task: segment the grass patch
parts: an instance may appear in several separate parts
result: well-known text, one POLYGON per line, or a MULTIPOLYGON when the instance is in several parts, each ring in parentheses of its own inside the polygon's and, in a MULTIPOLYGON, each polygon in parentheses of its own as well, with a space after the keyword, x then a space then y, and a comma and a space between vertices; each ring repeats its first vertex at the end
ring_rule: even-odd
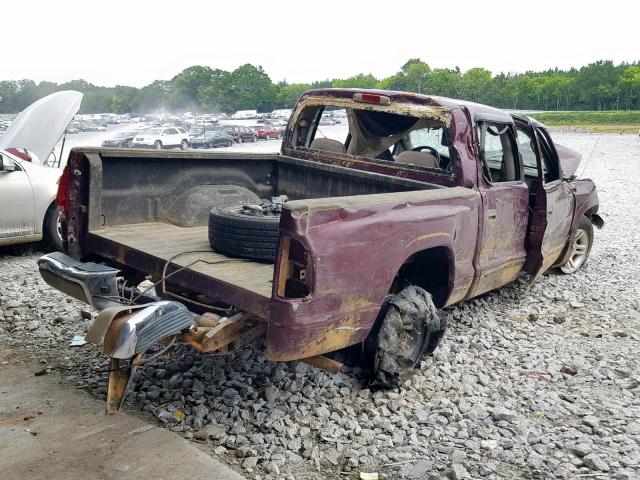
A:
POLYGON ((538 113, 531 115, 535 119, 549 126, 565 126, 588 127, 600 126, 607 127, 613 127, 618 126, 637 130, 640 126, 640 111, 576 111, 574 112, 550 112, 538 113))

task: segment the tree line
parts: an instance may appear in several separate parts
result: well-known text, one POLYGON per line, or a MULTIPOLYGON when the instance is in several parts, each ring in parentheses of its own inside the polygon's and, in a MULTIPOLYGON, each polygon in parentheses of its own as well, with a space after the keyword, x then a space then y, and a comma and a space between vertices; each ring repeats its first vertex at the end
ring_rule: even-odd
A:
POLYGON ((473 68, 463 73, 460 69, 432 68, 421 59, 409 59, 395 75, 380 80, 371 74, 360 74, 344 79, 330 79, 308 83, 273 82, 262 67, 246 64, 230 71, 201 66, 188 67, 170 80, 157 80, 142 88, 126 86, 105 87, 97 86, 83 80, 75 80, 61 84, 45 81, 38 83, 31 80, 14 80, 0 81, 0 113, 14 113, 22 110, 37 99, 56 91, 71 89, 85 93, 81 113, 148 113, 160 111, 175 112, 191 111, 195 112, 212 111, 232 112, 245 109, 256 109, 263 113, 279 108, 290 108, 304 91, 313 88, 342 87, 390 89, 465 99, 498 107, 525 110, 640 110, 640 62, 615 64, 608 60, 601 60, 577 69, 561 70, 557 68, 538 72, 530 71, 519 74, 494 74, 485 68, 473 68))

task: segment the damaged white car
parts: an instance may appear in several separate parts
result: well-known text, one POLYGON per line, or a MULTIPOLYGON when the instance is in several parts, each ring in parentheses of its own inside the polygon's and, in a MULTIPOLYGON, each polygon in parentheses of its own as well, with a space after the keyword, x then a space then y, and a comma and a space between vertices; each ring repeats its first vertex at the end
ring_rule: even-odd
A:
POLYGON ((68 125, 79 109, 83 94, 75 91, 63 91, 54 93, 35 102, 17 116, 0 140, 0 246, 44 240, 51 249, 62 250, 62 241, 60 219, 55 201, 57 185, 63 169, 48 165, 48 160, 56 145, 63 136, 68 125))

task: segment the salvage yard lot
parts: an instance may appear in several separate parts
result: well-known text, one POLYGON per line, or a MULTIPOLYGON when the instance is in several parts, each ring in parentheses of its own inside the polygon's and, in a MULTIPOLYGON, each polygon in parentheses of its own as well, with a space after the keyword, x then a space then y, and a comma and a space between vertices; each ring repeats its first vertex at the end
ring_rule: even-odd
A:
MULTIPOLYGON (((250 478, 357 478, 361 471, 375 471, 389 478, 570 478, 588 474, 592 478, 638 478, 640 474, 640 369, 638 365, 640 332, 640 172, 640 140, 634 135, 553 134, 556 141, 581 152, 588 165, 585 175, 596 180, 605 229, 597 230, 592 254, 585 268, 573 276, 546 275, 530 288, 521 281, 450 309, 454 322, 434 356, 424 361, 421 370, 398 391, 374 392, 362 387, 356 372, 347 370, 334 376, 301 363, 268 363, 257 347, 226 356, 208 356, 180 347, 169 360, 159 358, 142 368, 128 397, 127 410, 152 419, 207 447, 209 453, 250 478)), ((88 325, 78 313, 83 306, 43 284, 34 263, 39 253, 24 248, 0 249, 0 343, 15 350, 35 352, 51 369, 63 373, 67 381, 102 399, 105 395, 107 362, 93 346, 68 347, 71 337, 84 334, 88 325)), ((2 412, 12 407, 0 404, 2 412)))

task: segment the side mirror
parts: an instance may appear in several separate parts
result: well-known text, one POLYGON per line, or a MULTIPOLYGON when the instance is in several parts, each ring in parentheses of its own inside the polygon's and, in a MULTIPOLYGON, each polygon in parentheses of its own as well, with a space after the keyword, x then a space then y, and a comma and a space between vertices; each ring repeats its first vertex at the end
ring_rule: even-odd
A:
POLYGON ((5 172, 10 172, 15 171, 16 168, 14 164, 10 162, 5 162, 5 161, 2 155, 0 155, 0 171, 5 172))

